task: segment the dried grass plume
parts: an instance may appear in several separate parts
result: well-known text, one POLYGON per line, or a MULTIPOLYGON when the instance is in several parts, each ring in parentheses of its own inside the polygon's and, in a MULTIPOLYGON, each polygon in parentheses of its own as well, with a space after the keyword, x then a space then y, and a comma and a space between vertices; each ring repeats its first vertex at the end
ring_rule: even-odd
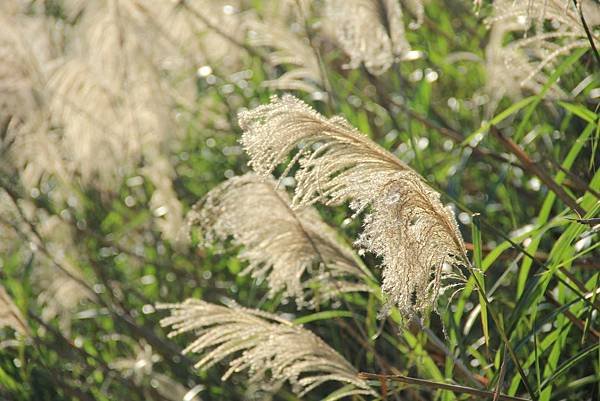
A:
POLYGON ((13 328, 17 332, 25 336, 29 335, 30 331, 29 327, 25 319, 15 304, 2 285, 0 285, 0 327, 4 326, 13 328))
POLYGON ((338 41, 341 47, 350 58, 347 68, 358 68, 362 62, 371 74, 379 75, 387 71, 394 62, 400 59, 410 50, 410 46, 405 37, 405 32, 402 9, 398 0, 327 0, 325 12, 328 24, 333 27, 338 41))
POLYGON ((228 180, 214 189, 194 207, 188 218, 191 225, 198 223, 206 242, 224 241, 231 237, 235 244, 244 247, 239 257, 250 263, 242 273, 268 282, 271 297, 282 292, 287 297, 294 297, 299 307, 312 307, 336 297, 339 293, 368 290, 366 282, 370 273, 362 270, 350 248, 340 243, 334 230, 322 221, 317 211, 310 207, 294 210, 289 207, 290 199, 285 191, 275 189, 277 183, 270 178, 266 180, 254 174, 248 174, 228 180))
POLYGON ((250 36, 249 44, 256 47, 267 47, 272 49, 268 54, 268 61, 273 67, 288 68, 285 72, 275 79, 263 83, 270 88, 284 90, 298 90, 310 93, 320 90, 323 86, 318 58, 308 42, 302 35, 294 32, 283 23, 275 21, 261 21, 256 19, 249 22, 250 36))
MULTIPOLYGON (((531 0, 527 1, 495 0, 493 15, 485 21, 491 28, 489 43, 486 47, 486 91, 492 98, 487 107, 491 113, 502 97, 507 96, 513 99, 521 98, 524 93, 539 93, 544 87, 550 76, 560 63, 560 58, 579 48, 589 48, 590 44, 577 9, 571 1, 555 0, 531 0)), ((598 36, 593 34, 593 30, 600 25, 600 5, 591 1, 580 1, 579 4, 588 25, 592 30, 592 37, 598 47, 600 43, 598 36)), ((549 95, 555 98, 568 97, 567 92, 555 83, 549 90, 549 95)))
POLYGON ((228 307, 216 305, 199 300, 190 299, 181 304, 158 305, 159 308, 171 310, 171 316, 161 320, 161 325, 172 327, 170 337, 192 331, 197 337, 183 352, 203 353, 196 366, 206 369, 223 360, 235 355, 222 379, 225 380, 235 373, 248 370, 250 384, 262 384, 266 390, 276 389, 285 382, 289 382, 294 390, 300 397, 326 382, 340 382, 347 389, 330 400, 355 395, 375 395, 374 391, 362 380, 358 378, 356 369, 338 353, 313 333, 273 314, 237 306, 228 307))
POLYGON ((260 175, 269 175, 279 164, 285 164, 295 148, 299 148, 283 175, 296 165, 300 166, 295 174, 297 183, 293 200, 294 207, 304 207, 319 202, 329 205, 338 205, 349 199, 357 215, 369 207, 371 211, 365 218, 363 233, 357 242, 365 249, 381 257, 383 261, 383 289, 389 299, 388 305, 397 305, 404 315, 409 316, 426 313, 434 307, 439 293, 446 285, 454 285, 462 275, 459 268, 447 269, 446 265, 468 265, 465 247, 452 210, 443 206, 439 194, 430 188, 419 175, 407 165, 360 133, 341 117, 325 118, 303 102, 287 94, 283 98, 273 97, 271 103, 239 114, 239 123, 244 132, 242 139, 243 146, 250 157, 250 165, 260 175))

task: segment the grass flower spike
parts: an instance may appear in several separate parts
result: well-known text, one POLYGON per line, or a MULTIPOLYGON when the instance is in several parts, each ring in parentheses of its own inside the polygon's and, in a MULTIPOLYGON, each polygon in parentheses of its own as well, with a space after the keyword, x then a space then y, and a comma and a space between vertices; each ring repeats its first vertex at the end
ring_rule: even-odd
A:
POLYGON ((466 250, 452 211, 441 204, 438 193, 431 189, 414 170, 352 127, 341 117, 325 118, 303 102, 288 95, 281 98, 274 97, 270 103, 240 114, 239 123, 244 131, 242 142, 250 158, 250 164, 258 174, 269 175, 279 164, 285 164, 289 155, 298 146, 298 152, 288 164, 287 172, 296 164, 300 165, 295 175, 297 183, 293 200, 293 207, 304 207, 319 202, 329 205, 338 205, 348 200, 357 214, 370 207, 372 212, 364 220, 364 231, 357 243, 383 259, 383 290, 388 296, 390 305, 396 304, 404 315, 423 314, 434 308, 437 297, 447 279, 454 279, 461 275, 458 269, 443 269, 444 265, 467 264, 466 250))
POLYGON ((284 382, 289 382, 294 390, 300 397, 326 382, 332 381, 351 386, 342 393, 338 393, 336 399, 353 395, 376 395, 363 380, 358 378, 356 369, 338 353, 313 333, 273 314, 237 306, 229 307, 216 305, 199 300, 190 299, 181 304, 159 305, 161 309, 171 309, 172 316, 162 319, 161 324, 172 328, 171 337, 182 333, 193 332, 198 336, 183 352, 202 353, 202 358, 197 362, 196 367, 208 368, 230 356, 241 354, 229 363, 229 368, 221 379, 225 380, 235 373, 248 370, 251 383, 257 383, 272 388, 277 388, 284 382))
POLYGON ((240 257, 250 263, 242 273, 248 273, 260 280, 267 279, 271 297, 283 291, 285 296, 295 298, 298 306, 315 306, 334 297, 340 293, 367 290, 364 280, 368 274, 359 267, 351 249, 343 245, 337 240, 335 231, 322 221, 317 211, 312 208, 292 210, 289 205, 289 198, 285 191, 275 189, 276 182, 271 179, 265 180, 252 173, 229 180, 212 190, 203 200, 198 203, 188 217, 189 224, 199 223, 206 242, 224 241, 231 236, 236 244, 243 246, 240 257))

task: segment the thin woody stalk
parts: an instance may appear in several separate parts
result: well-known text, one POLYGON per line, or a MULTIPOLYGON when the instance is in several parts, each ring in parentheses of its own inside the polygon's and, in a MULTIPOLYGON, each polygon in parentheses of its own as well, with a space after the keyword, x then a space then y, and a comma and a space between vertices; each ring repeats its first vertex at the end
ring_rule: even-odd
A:
MULTIPOLYGON (((386 380, 396 381, 412 385, 422 386, 433 389, 439 389, 452 391, 458 393, 475 395, 484 398, 492 398, 497 393, 490 391, 482 390, 464 386, 436 382, 428 380, 399 375, 385 375, 362 372, 358 376, 363 379, 386 380)), ((497 399, 508 401, 531 401, 530 399, 521 397, 511 396, 503 394, 499 394, 497 399)))

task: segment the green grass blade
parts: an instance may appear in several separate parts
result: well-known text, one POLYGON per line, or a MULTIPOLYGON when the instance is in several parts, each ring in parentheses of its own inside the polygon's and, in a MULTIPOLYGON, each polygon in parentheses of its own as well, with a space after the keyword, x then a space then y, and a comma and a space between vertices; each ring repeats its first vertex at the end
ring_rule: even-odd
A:
POLYGON ((562 101, 557 102, 566 110, 570 112, 584 120, 589 123, 595 123, 598 119, 598 115, 583 106, 578 104, 569 103, 562 101))
POLYGON ((520 100, 498 114, 493 118, 489 121, 482 124, 480 128, 463 140, 461 144, 462 146, 466 146, 472 142, 478 135, 483 133, 489 130, 491 126, 499 124, 502 121, 512 115, 518 112, 536 100, 536 96, 533 96, 520 100))
POLYGON ((476 276, 476 280, 481 284, 478 293, 480 306, 481 306, 480 314, 485 342, 486 346, 489 347, 489 333, 487 307, 484 298, 486 294, 485 280, 482 269, 483 254, 482 249, 482 240, 480 224, 480 215, 477 213, 472 216, 472 231, 473 253, 473 260, 475 267, 472 273, 476 276))
POLYGON ((575 51, 560 64, 554 71, 538 95, 534 96, 534 101, 530 104, 523 117, 513 137, 513 140, 518 143, 522 138, 525 133, 526 127, 539 103, 542 101, 545 95, 550 88, 561 76, 567 69, 578 61, 581 56, 587 52, 588 48, 580 48, 575 51))
POLYGON ((565 361, 555 370, 553 374, 546 378, 541 384, 539 390, 541 391, 553 382, 567 371, 573 366, 579 362, 583 359, 588 355, 597 350, 600 349, 600 343, 591 346, 583 350, 579 353, 569 358, 565 361))
POLYGON ((353 317, 353 313, 349 311, 341 310, 332 310, 326 311, 317 312, 307 315, 301 317, 293 320, 293 323, 299 325, 321 320, 325 320, 337 318, 348 318, 353 317))

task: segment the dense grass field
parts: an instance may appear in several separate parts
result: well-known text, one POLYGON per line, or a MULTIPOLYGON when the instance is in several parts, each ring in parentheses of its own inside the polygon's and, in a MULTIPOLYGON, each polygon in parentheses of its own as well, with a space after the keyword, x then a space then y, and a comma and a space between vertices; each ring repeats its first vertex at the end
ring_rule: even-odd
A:
POLYGON ((600 170, 600 121, 600 4, 593 0, 92 0, 2 0, 0 4, 0 400, 196 400, 588 400, 600 400, 600 170))

